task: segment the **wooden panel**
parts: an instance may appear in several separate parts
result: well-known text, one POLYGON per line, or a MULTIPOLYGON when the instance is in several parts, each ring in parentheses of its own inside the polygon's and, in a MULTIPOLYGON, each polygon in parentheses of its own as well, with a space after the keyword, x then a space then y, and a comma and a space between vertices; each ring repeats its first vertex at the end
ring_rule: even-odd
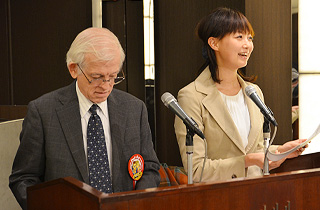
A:
MULTIPOLYGON (((125 9, 126 1, 103 1, 102 6, 102 11, 103 15, 102 20, 102 26, 109 29, 110 30, 118 37, 120 43, 121 43, 123 50, 127 53, 126 45, 127 45, 126 35, 125 20, 125 9), (119 15, 122 14, 124 15, 119 15)), ((128 82, 129 78, 127 78, 127 73, 128 75, 127 68, 127 56, 126 59, 123 65, 123 70, 126 76, 126 79, 118 85, 115 86, 115 88, 125 91, 128 89, 128 82)))
MULTIPOLYGON (((31 209, 48 209, 46 210, 53 209, 65 209, 66 206, 68 206, 68 209, 87 209, 96 210, 100 209, 99 207, 99 203, 93 196, 97 194, 97 190, 94 190, 92 195, 86 192, 82 193, 76 188, 72 185, 68 183, 62 184, 62 180, 55 180, 55 181, 47 183, 47 186, 50 192, 51 193, 46 193, 39 191, 35 190, 33 194, 29 192, 33 192, 28 190, 28 209, 33 210, 31 209), (50 201, 52 197, 59 198, 59 202, 37 202, 40 200, 45 200, 50 201), (37 208, 32 207, 37 206, 37 208), (50 203, 50 205, 47 204, 50 203)), ((42 184, 38 187, 43 186, 42 184)))
POLYGON ((143 24, 143 1, 131 1, 127 0, 126 5, 126 32, 127 46, 126 44, 127 52, 127 66, 128 88, 128 92, 134 95, 144 101, 145 101, 145 90, 144 67, 144 40, 143 35, 144 37, 143 24))
POLYGON ((0 122, 3 121, 7 121, 12 120, 21 119, 25 117, 27 112, 27 106, 25 105, 0 105, 0 122))
POLYGON ((21 1, 11 1, 12 51, 13 73, 13 103, 23 105, 47 92, 51 91, 71 83, 72 79, 67 69, 65 59, 66 53, 73 40, 78 33, 91 25, 91 0, 74 0, 66 1, 62 0, 50 1, 42 1, 38 0, 32 1, 21 1))
POLYGON ((144 59, 143 28, 143 8, 142 1, 127 1, 119 1, 111 2, 113 1, 103 2, 102 6, 103 10, 103 26, 111 30, 118 38, 126 54, 126 59, 123 68, 126 77, 125 81, 115 87, 115 88, 123 90, 128 92, 134 95, 145 102, 144 70, 144 59))
MULTIPOLYGON (((28 1, 12 1, 11 5, 12 43, 12 55, 14 80, 13 81, 13 104, 25 104, 43 94, 69 84, 72 80, 68 72, 65 61, 66 53, 73 40, 78 33, 86 28, 91 27, 91 0, 71 1, 64 1, 60 0, 52 2, 47 2, 38 0, 31 3, 28 1)), ((143 100, 145 95, 144 86, 143 55, 143 42, 142 1, 111 1, 109 2, 103 2, 103 26, 108 28, 116 34, 127 54, 128 65, 124 63, 124 70, 127 77, 126 81, 116 87, 129 92, 143 100), (130 68, 130 75, 127 69, 130 68), (125 15, 128 10, 128 16, 125 15)), ((6 75, 4 84, 8 87, 2 90, 9 91, 9 75, 6 75)), ((1 34, 1 41, 8 43, 6 39, 7 34, 1 34)), ((3 7, 6 13, 9 8, 3 7)), ((5 66, 5 70, 9 70, 9 66, 5 66)), ((3 63, 7 64, 9 59, 7 59, 3 63)), ((7 15, 4 11, 1 15, 7 15)), ((10 54, 5 51, 7 57, 10 54)), ((1 24, 7 23, 2 20, 1 24)), ((5 50, 9 46, 4 46, 5 50)))
POLYGON ((270 173, 277 173, 294 171, 299 170, 311 169, 316 168, 320 168, 320 153, 311 153, 313 154, 308 154, 299 156, 298 158, 288 159, 283 163, 282 162, 281 166, 275 169, 270 171, 270 173))
POLYGON ((161 162, 165 162, 171 165, 182 165, 179 150, 174 131, 173 123, 175 115, 164 106, 160 99, 162 94, 167 91, 176 97, 179 90, 195 79, 197 74, 198 70, 204 62, 201 52, 202 46, 202 41, 195 36, 195 28, 200 19, 208 14, 217 7, 222 6, 230 7, 244 12, 244 0, 240 1, 225 1, 221 0, 217 1, 207 0, 200 1, 196 0, 191 0, 187 1, 179 0, 174 1, 168 0, 154 0, 155 16, 155 66, 156 77, 155 86, 156 90, 155 94, 156 108, 156 148, 158 156, 161 162))
POLYGON ((0 73, 1 71, 0 82, 1 86, 0 91, 0 104, 10 104, 11 102, 11 86, 10 88, 12 76, 11 78, 11 76, 10 53, 11 53, 10 48, 10 31, 9 22, 10 24, 9 15, 9 0, 3 0, 5 1, 0 1, 0 29, 1 27, 0 34, 0 73))
POLYGON ((276 144, 281 144, 292 139, 291 120, 291 36, 291 0, 285 0, 281 1, 273 0, 263 0, 259 1, 253 0, 246 0, 246 11, 245 13, 250 22, 251 22, 256 34, 254 41, 255 48, 246 69, 248 74, 254 74, 259 76, 257 82, 264 94, 265 102, 272 110, 279 125, 276 138, 274 142, 276 144))
POLYGON ((305 209, 319 209, 320 205, 318 199, 320 195, 319 187, 320 183, 320 169, 313 169, 309 170, 288 173, 274 174, 265 177, 236 179, 223 182, 215 182, 176 186, 133 191, 109 194, 101 193, 88 185, 70 177, 62 179, 55 180, 28 188, 28 210, 36 209, 49 210, 58 209, 62 210, 66 209, 99 209, 103 210, 110 209, 133 210, 138 209, 142 210, 147 209, 160 210, 183 209, 204 210, 202 209, 219 210, 237 210, 282 209, 298 210, 305 209))
MULTIPOLYGON (((275 208, 277 203, 279 209, 285 209, 285 205, 288 209, 288 200, 290 203, 290 210, 309 209, 319 209, 320 205, 318 201, 319 191, 318 187, 320 183, 319 169, 290 173, 286 173, 253 179, 241 179, 222 182, 196 184, 189 186, 185 185, 181 185, 177 187, 171 187, 148 190, 149 193, 140 194, 130 193, 128 197, 122 196, 123 199, 129 203, 128 208, 133 210, 141 206, 139 209, 150 209, 151 205, 153 210, 172 209, 186 209, 201 210, 205 209, 218 210, 242 210, 246 209, 251 210, 264 208, 269 209, 275 208)), ((120 198, 110 197, 110 199, 106 198, 102 202, 106 204, 110 204, 108 209, 112 208, 111 200, 118 201, 120 198)))

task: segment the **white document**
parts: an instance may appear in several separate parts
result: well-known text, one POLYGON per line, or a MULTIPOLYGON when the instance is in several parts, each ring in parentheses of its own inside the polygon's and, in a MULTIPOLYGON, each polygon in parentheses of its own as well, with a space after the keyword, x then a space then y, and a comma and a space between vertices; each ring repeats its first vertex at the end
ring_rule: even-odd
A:
POLYGON ((312 139, 320 133, 320 123, 317 128, 314 132, 306 141, 287 151, 283 153, 276 154, 269 151, 268 152, 267 156, 269 160, 273 161, 277 161, 282 159, 289 155, 291 153, 303 147, 309 143, 312 139))

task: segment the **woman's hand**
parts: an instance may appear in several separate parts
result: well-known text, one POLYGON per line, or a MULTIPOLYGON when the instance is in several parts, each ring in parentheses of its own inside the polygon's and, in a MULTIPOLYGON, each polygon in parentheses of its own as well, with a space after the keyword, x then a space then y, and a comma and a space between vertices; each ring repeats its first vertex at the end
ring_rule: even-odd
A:
MULTIPOLYGON (((295 140, 287 142, 283 145, 278 147, 278 152, 283 153, 299 145, 307 140, 308 139, 299 139, 295 140)), ((302 153, 305 149, 306 148, 308 147, 308 144, 304 146, 305 147, 300 148, 297 150, 291 153, 286 157, 288 158, 293 158, 298 156, 302 154, 302 153)))
MULTIPOLYGON (((263 169, 265 153, 250 153, 245 156, 245 166, 246 168, 253 165, 256 165, 262 169, 263 169)), ((288 158, 293 158, 299 156, 308 146, 308 144, 303 147, 291 153, 286 157, 278 161, 269 161, 269 171, 278 167, 288 158)), ((306 139, 300 139, 296 140, 287 142, 283 145, 278 147, 278 148, 275 152, 276 154, 285 152, 297 146, 306 141, 306 139)))
MULTIPOLYGON (((263 153, 250 153, 245 156, 245 166, 246 168, 253 165, 256 165, 262 169, 263 169, 264 164, 264 160, 265 154, 263 153)), ((274 169, 278 167, 284 162, 286 158, 284 158, 278 161, 269 161, 269 170, 270 170, 274 169)))

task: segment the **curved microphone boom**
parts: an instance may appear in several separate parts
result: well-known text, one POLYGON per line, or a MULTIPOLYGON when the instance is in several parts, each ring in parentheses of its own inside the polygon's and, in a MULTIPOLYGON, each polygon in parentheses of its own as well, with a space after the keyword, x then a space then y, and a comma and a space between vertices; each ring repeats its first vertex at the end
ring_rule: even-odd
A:
POLYGON ((246 95, 251 98, 251 99, 259 108, 261 112, 267 120, 273 124, 274 126, 278 126, 278 125, 272 113, 268 107, 264 104, 256 92, 255 88, 253 86, 249 85, 245 88, 246 95))
POLYGON ((205 137, 201 130, 198 127, 198 126, 194 120, 187 115, 179 105, 176 99, 169 92, 165 92, 161 97, 161 99, 165 106, 167 107, 175 113, 179 118, 183 120, 184 124, 187 125, 189 129, 193 130, 197 135, 203 139, 205 139, 205 137))

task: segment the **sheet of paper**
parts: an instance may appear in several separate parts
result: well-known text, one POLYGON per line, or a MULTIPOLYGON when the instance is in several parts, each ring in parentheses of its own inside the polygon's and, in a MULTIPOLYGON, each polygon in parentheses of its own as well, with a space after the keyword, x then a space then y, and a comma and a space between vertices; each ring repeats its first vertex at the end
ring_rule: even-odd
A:
POLYGON ((314 132, 306 141, 287 151, 283 153, 276 154, 269 151, 268 152, 267 156, 269 160, 273 161, 277 161, 282 159, 289 155, 291 153, 306 145, 316 136, 320 133, 320 123, 317 128, 314 132))

